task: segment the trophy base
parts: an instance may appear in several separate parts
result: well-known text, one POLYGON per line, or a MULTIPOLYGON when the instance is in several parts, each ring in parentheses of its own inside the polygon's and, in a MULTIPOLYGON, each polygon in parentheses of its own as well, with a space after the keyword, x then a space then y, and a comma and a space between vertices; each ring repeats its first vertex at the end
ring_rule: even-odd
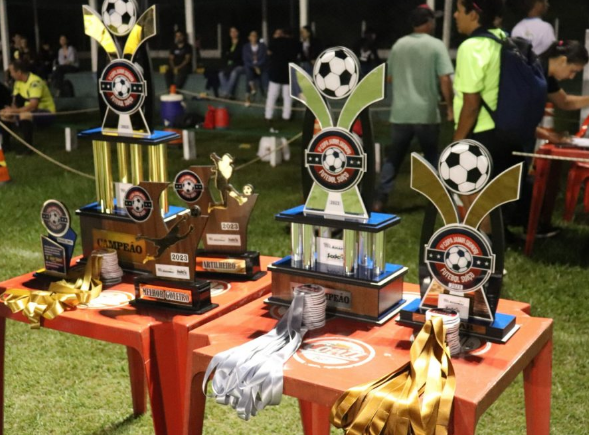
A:
POLYGON ((248 251, 242 254, 230 254, 213 252, 200 249, 196 253, 196 273, 200 276, 219 278, 224 278, 234 280, 255 281, 265 276, 267 272, 261 271, 260 262, 260 252, 248 251))
POLYGON ((168 309, 189 314, 203 314, 219 306, 211 302, 210 285, 209 281, 197 280, 190 282, 184 282, 165 280, 150 275, 136 277, 134 280, 136 299, 130 302, 132 305, 155 307, 168 309))
POLYGON ((289 305, 292 300, 294 288, 304 284, 317 284, 325 288, 327 303, 327 311, 339 317, 351 318, 372 323, 383 323, 391 317, 396 309, 402 304, 403 280, 408 268, 398 265, 386 264, 385 271, 376 277, 371 277, 368 273, 360 271, 356 276, 347 276, 339 275, 318 269, 310 270, 296 268, 291 266, 291 257, 289 256, 269 266, 272 273, 272 295, 268 300, 268 304, 289 305))
MULTIPOLYGON (((486 322, 474 319, 470 319, 467 321, 461 320, 460 327, 460 335, 471 336, 475 337, 496 343, 504 343, 508 341, 518 329, 515 316, 500 313, 496 313, 493 323, 486 322)), ((401 309, 398 321, 403 324, 421 327, 425 322, 425 310, 420 310, 420 299, 416 299, 401 309)))
POLYGON ((133 134, 121 134, 120 132, 102 128, 89 129, 78 133, 78 137, 82 139, 87 139, 95 141, 101 141, 123 143, 146 145, 159 145, 169 143, 181 137, 178 133, 169 131, 154 131, 150 134, 146 134, 141 132, 137 132, 133 134))
MULTIPOLYGON (((89 258, 93 250, 104 248, 116 249, 120 266, 126 271, 137 272, 149 272, 149 268, 143 262, 147 252, 147 246, 145 241, 136 239, 141 232, 138 224, 129 217, 125 211, 116 207, 112 214, 101 213, 99 205, 95 202, 77 210, 76 214, 80 216, 80 222, 83 254, 84 258, 89 258)), ((164 217, 165 222, 173 219, 181 213, 186 212, 185 208, 170 206, 169 211, 164 217)))

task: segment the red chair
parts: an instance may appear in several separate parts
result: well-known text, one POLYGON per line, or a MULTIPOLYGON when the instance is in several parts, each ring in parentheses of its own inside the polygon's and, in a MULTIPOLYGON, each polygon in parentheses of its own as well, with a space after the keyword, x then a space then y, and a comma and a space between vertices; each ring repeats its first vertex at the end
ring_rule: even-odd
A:
POLYGON ((564 220, 569 223, 572 219, 582 184, 585 186, 584 208, 585 213, 589 213, 589 164, 585 163, 574 163, 569 171, 567 184, 565 204, 564 220))

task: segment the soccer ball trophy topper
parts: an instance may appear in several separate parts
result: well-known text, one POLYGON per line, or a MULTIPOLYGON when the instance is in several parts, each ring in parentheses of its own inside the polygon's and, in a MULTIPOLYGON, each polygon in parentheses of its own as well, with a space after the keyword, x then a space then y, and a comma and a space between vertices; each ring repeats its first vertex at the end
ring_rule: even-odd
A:
POLYGON ((271 265, 273 282, 270 303, 288 305, 293 297, 293 289, 302 284, 318 284, 325 288, 328 309, 337 315, 380 323, 389 319, 401 303, 403 277, 407 270, 404 266, 386 263, 384 256, 384 231, 401 222, 397 216, 378 213, 369 214, 373 189, 375 168, 374 149, 369 112, 370 105, 385 98, 385 64, 381 65, 368 74, 363 80, 359 80, 359 63, 354 53, 344 47, 335 47, 326 50, 317 57, 312 77, 295 64, 290 65, 291 96, 308 107, 303 130, 304 159, 302 163, 304 191, 307 197, 305 205, 279 213, 275 219, 291 224, 291 255, 271 265), (343 104, 339 117, 333 116, 329 103, 337 104, 340 99, 343 104), (362 139, 351 131, 357 119, 361 121, 363 134, 362 139), (317 121, 321 130, 311 137, 305 131, 317 121), (342 237, 332 236, 341 230, 342 237))
POLYGON ((491 180, 492 160, 487 148, 471 139, 452 143, 442 152, 437 171, 419 154, 412 154, 411 187, 428 198, 433 205, 427 210, 422 232, 419 271, 422 297, 402 309, 400 321, 417 325, 425 323, 425 311, 432 308, 453 309, 461 315, 461 332, 492 341, 501 342, 507 341, 517 329, 515 317, 496 312, 502 284, 504 256, 504 241, 502 215, 499 206, 519 199, 522 164, 509 168, 491 180), (476 198, 461 220, 452 195, 475 195, 476 198), (479 227, 487 218, 491 225, 490 239, 479 227), (445 224, 435 231, 436 219, 438 212, 445 224))

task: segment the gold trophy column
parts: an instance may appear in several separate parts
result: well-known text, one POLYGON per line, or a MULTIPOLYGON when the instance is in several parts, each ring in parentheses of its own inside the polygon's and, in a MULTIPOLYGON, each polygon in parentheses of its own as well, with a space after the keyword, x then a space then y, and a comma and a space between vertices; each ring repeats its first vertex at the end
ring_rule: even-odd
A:
POLYGON ((143 156, 142 149, 141 145, 131 144, 130 147, 131 174, 131 181, 130 181, 133 185, 137 185, 144 180, 143 173, 143 156))
MULTIPOLYGON (((117 145, 117 157, 119 173, 119 181, 123 183, 130 183, 131 178, 129 172, 129 145, 125 143, 119 142, 117 145)), ((119 204, 119 207, 123 206, 119 204)))
POLYGON ((111 214, 114 209, 114 192, 112 172, 112 159, 111 146, 109 142, 101 141, 93 141, 94 163, 95 168, 96 184, 97 199, 101 212, 111 214))
MULTIPOLYGON (((149 146, 148 162, 149 166, 149 181, 156 182, 167 182, 167 147, 164 143, 159 145, 149 146)), ((169 209, 167 191, 163 191, 161 196, 160 203, 162 210, 162 215, 165 215, 169 209)))

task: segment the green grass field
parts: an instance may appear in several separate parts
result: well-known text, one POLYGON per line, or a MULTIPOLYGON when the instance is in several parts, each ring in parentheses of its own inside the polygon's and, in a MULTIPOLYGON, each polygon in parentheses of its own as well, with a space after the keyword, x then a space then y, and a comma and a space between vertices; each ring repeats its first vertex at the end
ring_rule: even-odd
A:
MULTIPOLYGON (((124 347, 45 330, 31 331, 25 323, 9 322, 7 327, 5 413, 5 433, 17 435, 40 434, 113 435, 153 433, 150 414, 134 420, 132 414, 126 357, 124 347)), ((502 297, 530 302, 535 316, 555 318, 552 433, 565 435, 588 433, 589 370, 589 299, 584 299, 589 286, 589 218, 579 211, 573 224, 565 225, 560 237, 537 242, 533 259, 522 255, 522 244, 510 245, 507 253, 505 286, 502 297)), ((39 238, 43 231, 39 218, 41 204, 48 198, 63 200, 71 211, 94 200, 94 185, 92 181, 63 171, 36 156, 17 159, 13 153, 7 153, 7 159, 13 182, 0 188, 0 279, 6 279, 43 266, 39 238)), ((300 141, 292 145, 293 155, 291 162, 273 169, 267 163, 257 163, 237 172, 232 182, 239 187, 247 183, 253 184, 260 196, 249 230, 250 248, 268 255, 282 256, 289 253, 288 227, 273 220, 275 212, 303 203, 299 169, 300 141)), ((418 240, 425 202, 422 197, 409 189, 407 163, 399 177, 389 210, 403 217, 401 225, 389 231, 387 238, 387 257, 389 261, 407 265, 410 269, 407 279, 412 283, 417 281, 418 240)), ((205 422, 205 434, 284 434, 301 433, 297 402, 285 397, 280 406, 267 409, 248 423, 238 419, 231 410, 209 402, 205 422)), ((231 152, 239 165, 255 157, 258 141, 267 129, 261 120, 234 121, 231 131, 196 131, 198 158, 193 164, 209 164, 209 152, 231 152)), ((512 435, 526 433, 521 376, 486 413, 479 425, 478 434, 512 435)), ((81 144, 77 151, 65 153, 63 143, 63 132, 58 125, 37 135, 37 145, 51 156, 84 172, 93 173, 90 144, 81 144)), ((169 155, 170 175, 189 165, 181 159, 181 150, 171 149, 169 155)), ((300 126, 298 122, 277 124, 286 138, 294 136, 300 126)), ((388 142, 388 126, 383 123, 376 125, 376 140, 384 144, 388 142)), ((98 119, 67 119, 87 127, 99 124, 98 119)), ((79 221, 74 217, 74 227, 79 234, 79 221)), ((560 210, 555 216, 556 223, 560 224, 560 210)), ((442 142, 447 143, 447 129, 442 142)))

